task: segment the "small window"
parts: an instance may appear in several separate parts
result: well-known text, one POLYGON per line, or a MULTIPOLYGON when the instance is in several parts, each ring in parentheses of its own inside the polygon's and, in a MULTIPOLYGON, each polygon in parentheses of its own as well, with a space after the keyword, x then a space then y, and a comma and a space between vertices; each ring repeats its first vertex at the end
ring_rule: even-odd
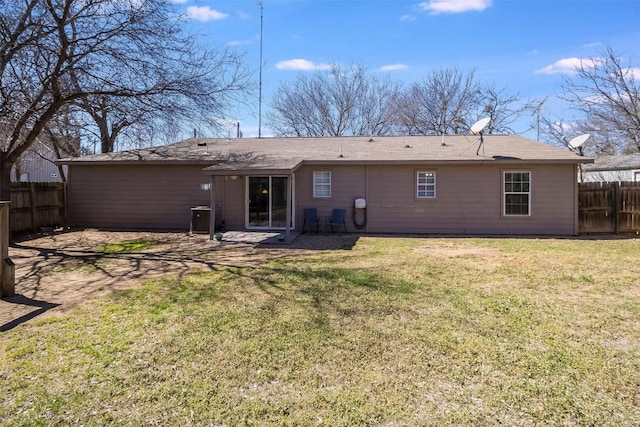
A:
POLYGON ((331 197, 331 172, 325 171, 321 172, 313 172, 313 197, 320 198, 326 198, 331 197))
POLYGON ((531 197, 531 173, 524 171, 506 171, 503 173, 504 191, 504 216, 529 216, 531 213, 530 205, 531 197))
POLYGON ((436 198, 436 172, 417 172, 417 198, 436 198))

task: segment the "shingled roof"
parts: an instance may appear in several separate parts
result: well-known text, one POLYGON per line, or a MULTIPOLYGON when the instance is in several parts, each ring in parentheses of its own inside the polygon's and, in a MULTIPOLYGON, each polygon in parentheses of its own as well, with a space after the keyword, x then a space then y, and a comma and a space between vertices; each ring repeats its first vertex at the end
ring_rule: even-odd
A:
POLYGON ((640 154, 636 153, 637 154, 619 155, 612 155, 596 157, 594 163, 585 166, 584 170, 591 171, 606 171, 623 170, 640 169, 640 154))
POLYGON ((480 141, 478 136, 401 136, 294 138, 188 139, 174 144, 145 149, 116 152, 62 160, 63 164, 75 165, 104 164, 200 164, 207 167, 206 172, 211 175, 235 173, 242 174, 261 172, 293 172, 303 164, 472 164, 492 162, 519 163, 591 163, 592 159, 579 156, 569 151, 515 135, 488 135, 484 137, 484 144, 476 155, 480 141))

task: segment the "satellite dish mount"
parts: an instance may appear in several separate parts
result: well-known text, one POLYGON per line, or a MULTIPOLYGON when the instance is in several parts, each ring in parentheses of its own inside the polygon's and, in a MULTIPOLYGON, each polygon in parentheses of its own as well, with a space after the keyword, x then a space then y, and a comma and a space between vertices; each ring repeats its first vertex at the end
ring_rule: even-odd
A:
POLYGON ((484 130, 491 120, 490 117, 486 117, 475 122, 471 127, 470 130, 473 135, 480 135, 480 142, 477 150, 476 155, 479 155, 481 148, 484 156, 484 143, 483 132, 484 130))

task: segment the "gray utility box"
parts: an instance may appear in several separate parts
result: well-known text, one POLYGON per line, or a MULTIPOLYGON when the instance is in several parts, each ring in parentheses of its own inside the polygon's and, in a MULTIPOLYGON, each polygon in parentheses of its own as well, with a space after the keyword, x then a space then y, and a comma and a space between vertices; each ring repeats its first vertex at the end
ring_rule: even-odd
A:
POLYGON ((200 206, 191 208, 191 218, 190 233, 209 233, 210 217, 210 207, 204 206, 200 206))

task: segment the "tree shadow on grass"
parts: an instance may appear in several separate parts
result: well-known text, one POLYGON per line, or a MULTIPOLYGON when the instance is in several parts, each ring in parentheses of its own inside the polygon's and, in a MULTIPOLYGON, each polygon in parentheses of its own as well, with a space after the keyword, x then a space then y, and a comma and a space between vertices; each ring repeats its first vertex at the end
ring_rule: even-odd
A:
POLYGON ((2 300, 12 304, 16 304, 28 306, 36 308, 36 309, 0 325, 0 332, 4 332, 12 329, 19 325, 40 315, 51 309, 60 305, 60 304, 44 301, 32 299, 19 294, 9 297, 4 298, 2 300))
POLYGON ((157 239, 158 246, 143 250, 106 253, 100 250, 101 245, 107 242, 112 243, 122 238, 122 234, 105 235, 105 242, 85 241, 81 231, 76 235, 70 231, 64 239, 57 240, 58 235, 38 236, 33 240, 26 236, 13 242, 11 256, 16 263, 17 290, 24 304, 39 308, 25 315, 26 308, 14 305, 12 309, 4 311, 0 323, 7 330, 45 313, 55 307, 65 310, 100 296, 132 286, 147 280, 163 277, 181 278, 198 271, 245 270, 264 266, 268 261, 316 250, 352 249, 359 236, 314 236, 300 239, 292 245, 234 244, 219 244, 195 237, 180 235, 159 233, 144 237, 150 239, 157 239))

